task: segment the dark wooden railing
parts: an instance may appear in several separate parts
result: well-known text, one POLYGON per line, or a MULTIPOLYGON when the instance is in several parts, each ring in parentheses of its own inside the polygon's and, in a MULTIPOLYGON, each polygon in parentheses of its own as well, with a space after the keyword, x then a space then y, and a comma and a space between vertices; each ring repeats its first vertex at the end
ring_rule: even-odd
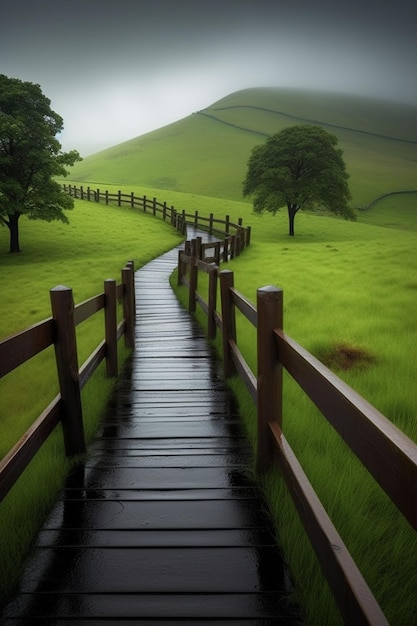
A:
MULTIPOLYGON (((231 221, 230 216, 226 215, 224 220, 215 218, 212 212, 208 217, 204 216, 197 210, 192 213, 187 212, 183 209, 179 211, 172 206, 168 206, 166 202, 160 203, 155 197, 151 198, 144 196, 135 196, 133 192, 126 194, 119 191, 112 193, 106 190, 86 188, 73 185, 62 185, 63 190, 73 197, 78 199, 120 206, 128 206, 159 217, 168 222, 180 232, 186 236, 187 224, 221 239, 221 243, 218 244, 218 249, 222 248, 222 259, 225 263, 228 259, 239 255, 242 250, 250 244, 251 230, 250 226, 244 227, 242 223, 242 218, 239 218, 237 223, 231 221)), ((212 247, 209 243, 204 246, 212 247)))
POLYGON ((283 291, 271 285, 258 289, 256 307, 235 289, 233 272, 219 269, 212 261, 201 256, 197 242, 191 242, 179 253, 178 282, 189 288, 189 311, 194 311, 198 302, 208 317, 208 337, 213 338, 218 327, 222 334, 224 370, 226 378, 237 373, 243 380, 257 408, 258 422, 257 455, 257 467, 260 472, 266 471, 275 463, 279 466, 300 517, 323 570, 345 623, 382 626, 387 620, 310 483, 282 430, 283 367, 307 394, 394 503, 413 528, 417 531, 417 445, 398 429, 385 417, 315 358, 283 332, 283 291), (236 309, 241 312, 257 330, 257 371, 256 376, 250 369, 238 347, 236 328, 236 309), (208 294, 205 299, 198 291, 198 271, 209 273, 208 294), (220 284, 220 315, 217 305, 218 280, 220 284))
POLYGON ((62 423, 66 455, 71 456, 84 453, 85 445, 80 391, 101 362, 106 358, 106 372, 108 376, 118 376, 118 360, 117 345, 120 338, 124 335, 125 344, 132 348, 134 344, 135 299, 134 294, 134 271, 133 262, 129 262, 121 271, 121 284, 112 279, 104 281, 104 292, 74 306, 72 291, 69 287, 58 286, 50 291, 52 316, 41 322, 0 342, 0 379, 50 346, 54 345, 60 393, 52 401, 5 457, 0 462, 0 502, 4 498, 39 449, 57 425, 62 423), (83 364, 79 368, 75 327, 89 318, 104 308, 104 338, 83 364), (122 320, 117 324, 117 300, 122 300, 123 307, 122 320))

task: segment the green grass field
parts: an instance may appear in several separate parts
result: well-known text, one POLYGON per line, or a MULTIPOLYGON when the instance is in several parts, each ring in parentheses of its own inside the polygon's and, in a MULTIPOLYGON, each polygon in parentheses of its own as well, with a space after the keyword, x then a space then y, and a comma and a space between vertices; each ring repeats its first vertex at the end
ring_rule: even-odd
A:
MULTIPOLYGON (((385 193, 417 189, 417 109, 374 101, 323 94, 267 89, 236 92, 188 118, 90 157, 73 167, 70 182, 153 197, 190 212, 198 209, 201 215, 240 217, 252 227, 252 246, 227 267, 234 270, 236 287, 254 302, 257 288, 270 283, 284 288, 285 331, 319 358, 326 358, 341 343, 364 351, 372 357, 371 363, 336 372, 417 442, 417 399, 414 387, 417 376, 417 328, 414 320, 417 301, 417 194, 393 195, 382 199, 366 211, 357 211, 357 223, 316 214, 300 213, 295 220, 295 238, 289 239, 286 212, 254 216, 250 203, 242 201, 241 189, 251 148, 286 125, 314 119, 338 136, 347 161, 354 207, 363 207, 385 193)), ((416 534, 411 531, 303 395, 285 379, 284 428, 290 441, 391 623, 405 626, 415 621, 417 575, 415 570, 416 534)), ((115 276, 127 260, 134 259, 137 266, 163 249, 160 220, 144 216, 140 218, 133 211, 77 202, 69 226, 36 222, 22 223, 21 241, 23 252, 18 258, 7 255, 7 232, 0 230, 0 263, 5 269, 0 276, 3 315, 0 324, 0 338, 49 315, 49 288, 61 283, 73 286, 77 301, 102 290, 102 279, 115 276)), ((264 485, 277 520, 278 534, 297 582, 309 624, 336 624, 338 619, 314 557, 279 476, 270 476, 264 485)), ((28 375, 24 372, 8 389, 1 420, 12 408, 18 434, 38 411, 38 405, 22 397, 28 375)), ((0 507, 0 525, 28 516, 29 489, 0 507)), ((254 331, 238 319, 238 342, 255 370, 254 331)), ((254 410, 242 386, 232 380, 249 433, 253 439, 254 410)), ((44 514, 67 469, 64 465, 44 495, 38 519, 44 514)), ((30 467, 31 479, 37 481, 50 462, 40 457, 39 467, 30 467)), ((51 442, 53 464, 63 450, 59 432, 51 442)), ((47 397, 54 389, 38 380, 33 387, 47 397)), ((9 564, 25 551, 12 552, 3 542, 0 552, 7 551, 9 564)), ((174 246, 179 237, 167 229, 166 247, 174 246)), ((33 530, 25 529, 22 540, 26 546, 33 530)), ((34 374, 45 366, 34 365, 34 374)))

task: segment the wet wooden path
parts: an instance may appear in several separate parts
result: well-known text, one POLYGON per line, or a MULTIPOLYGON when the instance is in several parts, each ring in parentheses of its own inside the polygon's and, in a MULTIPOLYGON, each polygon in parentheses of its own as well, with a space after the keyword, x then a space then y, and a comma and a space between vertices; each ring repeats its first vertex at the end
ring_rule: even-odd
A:
POLYGON ((292 625, 301 624, 288 601, 289 578, 263 509, 264 505, 251 477, 252 455, 242 431, 233 398, 225 387, 218 364, 199 328, 177 301, 167 280, 178 258, 176 249, 150 263, 136 273, 138 320, 136 328, 136 347, 82 468, 72 475, 38 537, 24 573, 19 591, 4 611, 2 624, 118 624, 127 621, 139 624, 193 624, 292 625))

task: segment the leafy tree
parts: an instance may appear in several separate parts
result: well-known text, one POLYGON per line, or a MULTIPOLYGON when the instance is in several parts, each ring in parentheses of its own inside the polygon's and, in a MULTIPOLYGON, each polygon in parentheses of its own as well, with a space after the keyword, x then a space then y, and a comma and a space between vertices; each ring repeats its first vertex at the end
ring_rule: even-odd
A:
POLYGON ((249 159, 247 173, 243 188, 244 195, 254 195, 254 211, 260 213, 265 210, 275 213, 279 208, 286 206, 288 210, 289 224, 289 235, 294 236, 294 222, 297 212, 302 209, 323 207, 348 219, 355 219, 354 213, 347 203, 351 196, 347 182, 348 178, 341 150, 336 148, 337 137, 314 125, 298 125, 286 128, 271 137, 262 145, 255 146, 249 159))
POLYGON ((43 94, 39 85, 0 75, 0 224, 8 226, 10 233, 10 252, 19 252, 19 217, 25 213, 30 219, 59 220, 67 224, 68 220, 63 211, 73 208, 73 199, 62 191, 60 185, 52 177, 67 175, 66 166, 70 166, 81 159, 77 151, 61 152, 61 145, 55 136, 63 130, 63 119, 50 108, 50 100, 43 94))

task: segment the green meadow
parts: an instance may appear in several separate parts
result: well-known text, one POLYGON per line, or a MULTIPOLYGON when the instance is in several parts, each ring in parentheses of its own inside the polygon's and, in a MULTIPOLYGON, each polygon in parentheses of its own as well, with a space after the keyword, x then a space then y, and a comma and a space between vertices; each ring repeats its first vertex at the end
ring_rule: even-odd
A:
MULTIPOLYGON (((359 210, 386 193, 417 190, 417 108, 332 94, 265 89, 240 91, 181 121, 96 154, 76 165, 71 172, 71 183, 156 197, 180 210, 230 217, 252 227, 251 247, 227 265, 234 271, 236 287, 255 303, 257 288, 271 283, 284 289, 284 328, 288 334, 315 355, 417 442, 417 319, 417 193, 387 195, 366 210, 359 210), (282 127, 304 121, 318 123, 337 135, 346 159, 357 222, 347 222, 322 213, 299 213, 295 220, 295 238, 288 237, 287 213, 254 215, 250 203, 242 201, 242 184, 251 148, 282 127), (338 358, 346 348, 360 356, 347 364, 338 358)), ((416 535, 302 393, 286 377, 284 397, 284 428, 288 439, 391 623, 405 626, 416 621, 416 535)), ((59 283, 74 287, 76 302, 102 290, 102 280, 116 275, 127 260, 134 259, 137 266, 178 242, 178 236, 159 220, 127 209, 77 201, 68 226, 35 222, 22 223, 22 256, 7 256, 6 231, 0 230, 0 247, 2 311, 0 338, 49 315, 49 289, 59 283)), ((280 476, 273 473, 263 481, 277 524, 278 541, 282 544, 295 579, 296 593, 306 611, 306 624, 338 624, 338 615, 280 476)), ((43 371, 52 364, 52 354, 38 357, 50 360, 50 365, 34 365, 30 372, 0 382, 1 435, 16 427, 12 439, 30 423, 45 398, 56 394, 56 382, 43 382, 43 371)), ((10 495, 0 508, 0 526, 27 516, 30 488, 10 495)), ((256 372, 255 332, 238 316, 238 343, 251 366, 256 372)), ((253 406, 240 382, 231 380, 249 435, 255 445, 253 406)), ((64 467, 51 488, 47 488, 37 519, 41 520, 68 467, 64 467)), ((10 553, 9 562, 23 554, 34 528, 26 530, 24 548, 12 551, 7 543, 0 544, 0 553, 10 553)), ((63 450, 59 435, 51 442, 53 464, 63 450)), ((88 350, 91 332, 80 338, 81 350, 88 350)), ((35 476, 48 463, 41 458, 38 469, 30 467, 27 473, 35 476)), ((100 373, 96 385, 104 385, 108 395, 112 387, 100 373)), ((101 407, 95 407, 90 433, 94 432, 101 407)), ((185 300, 184 289, 178 289, 178 297, 185 300)), ((9 436, 0 455, 9 448, 9 436)), ((204 294, 204 276, 199 285, 204 294)))

